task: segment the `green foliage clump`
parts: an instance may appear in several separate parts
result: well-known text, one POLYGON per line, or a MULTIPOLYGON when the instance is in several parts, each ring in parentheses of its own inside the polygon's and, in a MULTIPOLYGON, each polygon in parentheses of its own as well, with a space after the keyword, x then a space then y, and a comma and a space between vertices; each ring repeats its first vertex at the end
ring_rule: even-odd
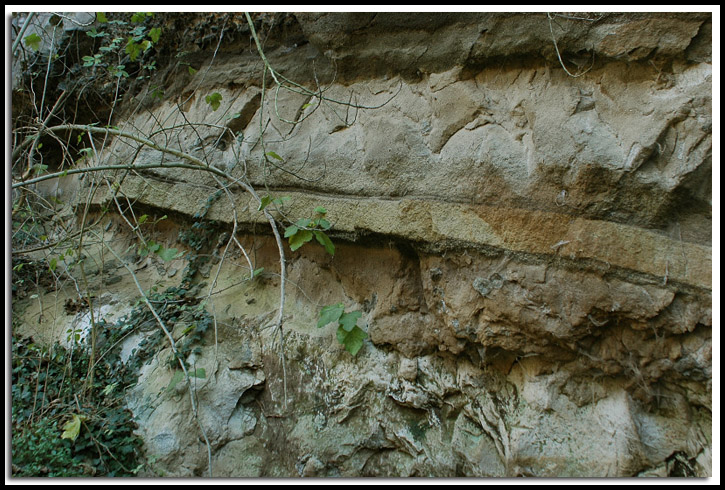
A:
POLYGON ((182 281, 182 287, 189 288, 195 274, 210 258, 208 254, 202 253, 210 244, 212 239, 218 230, 218 224, 213 220, 206 219, 206 216, 212 204, 218 200, 223 194, 223 190, 219 190, 208 197, 201 210, 195 213, 193 217, 195 221, 189 229, 180 231, 179 236, 179 241, 191 248, 191 253, 187 256, 188 262, 182 281))
POLYGON ((285 229, 284 237, 289 239, 290 250, 294 251, 298 249, 307 242, 311 241, 313 237, 321 244, 330 255, 334 255, 335 251, 334 245, 328 236, 325 232, 331 228, 331 223, 325 218, 327 211, 324 207, 317 207, 315 210, 316 215, 314 219, 305 218, 298 220, 295 224, 290 226, 285 229))
POLYGON ((357 325, 357 321, 363 314, 359 311, 355 311, 347 313, 344 312, 344 306, 341 302, 337 304, 326 306, 322 308, 317 327, 321 328, 331 323, 336 322, 338 326, 336 334, 339 342, 344 345, 346 350, 355 356, 362 347, 364 339, 367 338, 367 334, 357 325))
MULTIPOLYGON (((12 336, 12 475, 21 477, 54 476, 133 476, 145 465, 141 439, 133 431, 137 427, 124 403, 124 391, 137 383, 137 366, 124 364, 112 349, 95 365, 93 381, 89 384, 87 373, 90 357, 90 349, 84 348, 67 349, 57 344, 50 348, 39 346, 30 339, 12 336)), ((102 321, 99 325, 111 346, 128 330, 112 329, 102 321)))
POLYGON ((13 434, 12 441, 12 474, 16 477, 37 477, 41 476, 58 477, 65 477, 84 476, 84 466, 73 458, 72 449, 72 442, 66 439, 60 439, 61 432, 56 422, 49 419, 41 419, 36 424, 23 430, 17 434, 13 434))
POLYGON ((126 19, 128 14, 113 14, 114 18, 110 21, 104 12, 97 12, 96 17, 99 27, 94 27, 86 32, 86 36, 102 41, 106 38, 110 39, 109 43, 101 46, 98 52, 90 56, 82 56, 83 67, 106 67, 112 77, 129 78, 126 64, 116 63, 123 56, 127 56, 129 61, 134 63, 139 62, 141 70, 152 71, 156 69, 154 61, 145 64, 141 63, 144 55, 152 49, 159 41, 161 37, 161 28, 157 26, 150 28, 144 24, 149 19, 153 17, 153 13, 138 12, 131 15, 130 22, 126 19))

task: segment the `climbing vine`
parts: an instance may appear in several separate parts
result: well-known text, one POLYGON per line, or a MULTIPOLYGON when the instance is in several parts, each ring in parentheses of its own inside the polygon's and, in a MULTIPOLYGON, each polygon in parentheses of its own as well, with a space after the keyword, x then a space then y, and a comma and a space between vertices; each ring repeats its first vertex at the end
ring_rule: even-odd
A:
MULTIPOLYGON (((28 105, 13 120, 12 175, 13 293, 40 296, 40 287, 72 282, 79 296, 68 307, 89 310, 91 318, 90 345, 83 344, 77 331, 68 332, 69 347, 42 348, 30 339, 13 336, 13 473, 19 476, 133 475, 145 467, 140 441, 133 433, 131 415, 123 409, 123 391, 134 385, 140 364, 167 344, 172 349, 167 365, 176 371, 168 389, 192 378, 205 378, 206 372, 188 363, 217 325, 212 296, 217 277, 209 284, 198 281, 198 272, 209 262, 212 243, 223 227, 207 217, 212 206, 223 199, 233 215, 232 228, 218 261, 217 276, 230 248, 236 247, 247 261, 251 280, 262 272, 237 237, 238 213, 234 192, 243 191, 252 197, 276 241, 279 254, 280 298, 274 325, 279 333, 285 409, 288 401, 284 347, 286 264, 284 240, 293 253, 314 239, 332 257, 336 252, 326 208, 317 207, 311 217, 289 217, 282 211, 289 198, 258 194, 246 172, 249 165, 232 145, 237 167, 245 170, 235 175, 215 164, 209 157, 231 135, 231 141, 245 141, 243 132, 212 124, 222 131, 216 141, 205 141, 198 133, 203 124, 189 120, 181 107, 198 94, 211 112, 219 111, 226 102, 221 92, 197 93, 220 48, 227 20, 220 26, 216 47, 207 68, 187 60, 189 55, 169 40, 155 13, 96 13, 85 22, 60 14, 15 16, 12 52, 23 75, 16 93, 26 95, 28 105), (193 170, 214 179, 215 187, 188 229, 181 230, 177 240, 189 249, 183 253, 149 237, 147 226, 160 222, 137 212, 123 188, 129 175, 150 179, 148 171, 193 170), (119 261, 136 283, 140 297, 131 312, 113 325, 94 315, 95 294, 89 292, 84 253, 90 239, 119 261), (115 249, 97 230, 103 218, 115 212, 136 238, 133 258, 142 259, 152 255, 166 262, 183 257, 187 264, 179 284, 159 291, 156 286, 147 289, 139 283, 126 253, 115 249), (147 102, 166 98, 164 83, 150 83, 162 54, 176 61, 176 68, 199 80, 193 93, 180 100, 177 114, 184 119, 183 125, 168 125, 154 114, 147 102), (112 125, 122 101, 130 111, 147 111, 159 128, 150 135, 112 125), (158 329, 145 338, 129 361, 119 359, 119 344, 141 325, 155 325, 158 329), (74 196, 64 196, 59 187, 49 195, 37 187, 73 176, 78 179, 82 189, 74 196), (60 45, 61 24, 68 21, 80 27, 76 53, 60 45), (115 165, 108 162, 112 140, 133 148, 133 158, 115 165), (173 132, 186 129, 199 136, 199 147, 186 151, 173 132), (104 189, 109 197, 92 219, 91 210, 95 195, 104 189), (162 155, 159 162, 136 162, 138 155, 148 149, 162 155), (33 253, 44 259, 24 257, 33 253), (80 117, 80 104, 87 106, 80 117), (134 109, 132 100, 142 101, 134 109)), ((396 95, 378 106, 364 106, 328 97, 323 86, 308 88, 281 75, 268 61, 251 15, 244 16, 263 65, 260 114, 264 115, 268 90, 274 90, 273 112, 279 119, 295 127, 324 105, 337 104, 356 110, 380 108, 396 95), (297 119, 282 118, 277 109, 277 98, 284 90, 311 98, 297 119)), ((352 356, 358 354, 367 335, 358 324, 360 311, 346 313, 342 303, 322 308, 319 328, 335 322, 338 340, 352 356)), ((307 181, 276 152, 268 148, 265 133, 270 121, 260 117, 260 132, 254 145, 261 145, 263 176, 273 168, 307 181)), ((197 417, 208 451, 209 475, 213 475, 210 444, 197 417)), ((194 391, 189 392, 194 418, 198 412, 194 391)), ((241 117, 237 112, 226 119, 241 117)), ((346 127, 354 122, 344 118, 346 127)))

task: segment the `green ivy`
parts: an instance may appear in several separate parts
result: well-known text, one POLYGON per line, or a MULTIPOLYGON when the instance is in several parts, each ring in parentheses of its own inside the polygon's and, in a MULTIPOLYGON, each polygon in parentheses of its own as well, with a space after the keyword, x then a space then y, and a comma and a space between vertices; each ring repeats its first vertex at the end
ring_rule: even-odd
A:
POLYGON ((206 96, 205 99, 206 103, 210 105, 213 111, 216 111, 220 106, 222 98, 221 94, 217 92, 214 92, 214 93, 206 96))
MULTIPOLYGON (((72 352, 57 344, 50 348, 37 345, 31 339, 12 336, 12 394, 12 476, 133 476, 145 465, 141 439, 133 432, 136 426, 129 411, 125 406, 124 392, 137 382, 139 363, 124 364, 117 349, 109 351, 95 366, 92 386, 87 385, 87 373, 90 357, 90 348, 75 348, 72 352), (91 395, 83 398, 83 392, 91 395)), ((130 331, 128 325, 109 325, 100 320, 98 326, 102 336, 108 339, 107 345, 111 346, 130 331)))

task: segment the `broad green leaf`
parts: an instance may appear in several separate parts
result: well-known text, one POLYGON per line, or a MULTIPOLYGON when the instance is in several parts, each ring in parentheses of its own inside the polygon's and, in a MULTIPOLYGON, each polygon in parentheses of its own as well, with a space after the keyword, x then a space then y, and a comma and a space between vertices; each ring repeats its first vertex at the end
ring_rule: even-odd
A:
POLYGON ((189 65, 188 67, 188 71, 190 75, 194 75, 198 70, 194 69, 193 67, 189 65))
POLYGON ((329 221, 324 218, 320 218, 317 222, 321 229, 322 228, 324 230, 329 230, 331 227, 331 225, 329 221))
POLYGON ((367 334, 363 330, 356 326, 349 332, 345 331, 342 325, 337 328, 337 337, 339 342, 344 345, 346 350, 355 356, 362 346, 365 338, 367 338, 367 334))
POLYGON ((260 203, 257 211, 261 211, 269 205, 273 200, 271 196, 265 196, 261 198, 260 203))
POLYGON ((327 213, 327 211, 324 207, 320 206, 319 206, 314 209, 315 213, 321 214, 323 215, 327 213))
POLYGON ((289 238, 289 242, 291 250, 294 251, 298 249, 303 245, 308 242, 313 238, 313 233, 308 230, 300 230, 289 238))
POLYGON ((181 371, 176 371, 168 387, 167 388, 167 392, 169 392, 173 391, 177 384, 183 380, 184 380, 184 373, 181 371))
POLYGON ((320 244, 324 246, 325 250, 331 255, 334 255, 335 251, 335 247, 330 238, 323 232, 315 229, 314 233, 315 237, 320 244))
POLYGON ((133 38, 129 38, 128 42, 125 49, 125 53, 129 55, 131 61, 135 61, 138 56, 141 53, 142 49, 140 45, 133 41, 133 38))
POLYGON ((40 46, 40 42, 42 41, 41 37, 34 33, 29 35, 24 38, 24 42, 26 46, 34 51, 38 51, 40 46))
POLYGON ((262 273, 264 271, 264 267, 260 267, 262 268, 255 269, 252 274, 252 277, 255 277, 262 273))
POLYGON ((72 420, 66 423, 63 427, 64 431, 61 436, 62 439, 70 439, 71 441, 75 441, 79 434, 81 426, 81 422, 85 417, 82 418, 75 414, 74 414, 72 420))
POLYGON ((165 262, 167 262, 175 258, 178 252, 178 249, 174 248, 164 248, 162 247, 157 253, 158 256, 165 262))
POLYGON ((189 373, 189 376, 191 377, 202 378, 200 379, 206 378, 206 373, 204 368, 199 368, 194 371, 189 373))
POLYGON ((337 304, 331 305, 323 307, 320 314, 320 318, 317 324, 317 328, 321 328, 332 322, 337 322, 344 311, 344 306, 342 302, 337 304))
POLYGON ((299 230, 298 226, 292 225, 291 226, 285 229, 284 238, 288 238, 296 234, 299 230))
POLYGON ((312 220, 311 220, 307 218, 305 218, 298 220, 295 224, 296 226, 300 228, 304 228, 308 227, 312 224, 312 220))
POLYGON ((160 38, 161 32, 161 28, 157 27, 153 27, 149 32, 149 36, 153 43, 157 43, 160 38))
POLYGON ((52 258, 50 261, 49 267, 51 271, 55 271, 57 266, 57 258, 52 258))
POLYGON ((356 326, 357 320, 361 317, 362 313, 359 311, 354 311, 349 313, 344 313, 339 319, 339 323, 345 331, 349 332, 356 326))
POLYGON ((90 30, 91 31, 86 31, 86 35, 93 38, 103 37, 107 37, 109 33, 103 32, 98 32, 95 27, 90 30))
POLYGON ((131 22, 138 23, 142 22, 146 19, 147 13, 141 12, 136 12, 131 18, 131 22))
POLYGON ((284 161, 284 159, 275 152, 274 151, 270 151, 266 153, 266 155, 281 161, 284 161))
POLYGON ((146 222, 149 217, 147 214, 143 214, 145 215, 140 216, 138 220, 138 224, 140 225, 146 222))
POLYGON ((109 21, 108 20, 104 12, 96 12, 96 20, 101 23, 106 23, 109 21))
POLYGON ((221 93, 215 92, 212 94, 208 95, 205 97, 205 101, 210 105, 213 111, 216 111, 220 106, 220 102, 222 99, 221 93))

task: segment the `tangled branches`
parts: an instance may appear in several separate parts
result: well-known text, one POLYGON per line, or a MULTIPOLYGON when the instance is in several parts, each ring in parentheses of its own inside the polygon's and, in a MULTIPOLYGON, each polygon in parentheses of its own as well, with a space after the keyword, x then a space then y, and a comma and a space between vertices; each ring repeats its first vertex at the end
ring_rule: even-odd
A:
MULTIPOLYGON (((251 39, 264 66, 258 107, 244 119, 248 123, 257 114, 259 129, 256 139, 245 139, 243 133, 217 121, 200 120, 189 116, 184 108, 193 101, 204 100, 212 113, 218 109, 223 96, 216 92, 203 97, 198 92, 221 47, 226 23, 219 29, 218 41, 206 71, 201 72, 194 89, 172 105, 169 100, 162 111, 154 110, 143 100, 163 98, 163 87, 148 83, 143 93, 134 99, 124 91, 132 74, 141 80, 156 70, 154 53, 163 33, 151 14, 137 13, 132 16, 96 14, 88 23, 79 22, 96 52, 72 53, 68 46, 59 51, 62 21, 78 22, 59 13, 44 17, 30 13, 17 32, 12 49, 27 60, 23 69, 34 68, 30 82, 17 88, 17 92, 28 96, 26 110, 14 117, 12 158, 13 224, 13 254, 42 253, 56 279, 64 274, 75 284, 79 298, 89 302, 92 327, 87 389, 90 398, 93 390, 93 372, 101 356, 95 341, 102 319, 93 317, 92 299, 81 259, 80 278, 69 269, 56 271, 56 258, 65 251, 80 258, 89 240, 98 243, 130 273, 140 295, 169 344, 189 385, 191 375, 164 319, 156 309, 125 256, 93 229, 114 208, 144 250, 160 250, 141 230, 146 215, 140 214, 123 188, 129 176, 138 177, 152 187, 154 178, 176 178, 173 172, 192 172, 199 177, 184 180, 186 186, 203 179, 225 201, 232 214, 232 229, 226 238, 214 278, 204 296, 214 312, 213 295, 219 274, 229 251, 235 248, 245 257, 252 278, 257 270, 251 254, 238 239, 239 224, 238 193, 250 196, 267 222, 278 248, 280 288, 276 314, 271 326, 277 330, 283 375, 283 407, 287 409, 288 401, 284 347, 284 310, 287 279, 284 237, 278 228, 294 221, 283 213, 278 199, 271 199, 266 182, 269 169, 277 169, 305 182, 312 180, 299 173, 309 158, 309 152, 296 170, 267 146, 266 132, 273 118, 265 113, 267 103, 277 120, 296 128, 322 107, 328 108, 345 128, 355 123, 360 110, 378 109, 393 100, 396 91, 378 105, 360 105, 352 92, 346 101, 329 96, 327 88, 315 77, 315 88, 309 88, 284 76, 270 64, 251 15, 245 14, 251 39), (86 110, 85 121, 78 121, 69 103, 89 93, 103 79, 112 98, 101 113, 86 110), (260 161, 268 194, 259 193, 248 174, 252 165, 238 149, 239 142, 262 149, 260 161), (308 101, 293 119, 280 115, 280 95, 286 93, 301 95, 308 101), (91 222, 91 205, 103 191, 106 196, 100 217, 91 222), (215 157, 225 140, 233 143, 226 153, 232 164, 224 167, 215 157), (142 114, 152 123, 152 129, 141 130, 131 122, 142 114), (125 103, 124 128, 113 125, 119 104, 125 103), (41 43, 50 43, 47 52, 40 49, 41 43), (120 29, 127 38, 114 37, 120 29)), ((211 476, 211 449, 203 426, 198 423, 209 453, 209 472, 211 476)), ((194 417, 198 410, 195 394, 190 392, 194 417)), ((329 237, 320 228, 315 236, 329 237)), ((305 224, 296 223, 306 233, 305 224)), ((213 315, 215 333, 217 320, 213 315)), ((335 250, 330 243, 325 248, 335 250)))

